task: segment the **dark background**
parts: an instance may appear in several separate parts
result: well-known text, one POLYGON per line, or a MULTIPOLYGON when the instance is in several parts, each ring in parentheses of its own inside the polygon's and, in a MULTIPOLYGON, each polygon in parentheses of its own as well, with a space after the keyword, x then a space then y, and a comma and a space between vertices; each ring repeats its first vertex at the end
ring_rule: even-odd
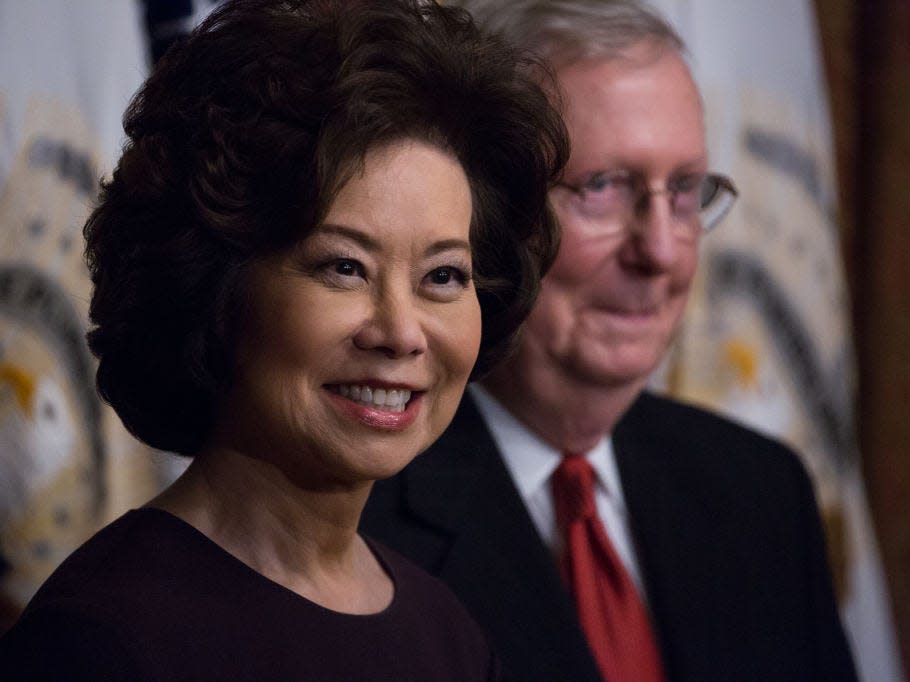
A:
POLYGON ((905 668, 910 664, 910 0, 815 0, 821 34, 831 99, 839 177, 840 213, 845 261, 852 296, 855 340, 859 370, 858 414, 861 453, 869 503, 890 588, 896 626, 905 668))

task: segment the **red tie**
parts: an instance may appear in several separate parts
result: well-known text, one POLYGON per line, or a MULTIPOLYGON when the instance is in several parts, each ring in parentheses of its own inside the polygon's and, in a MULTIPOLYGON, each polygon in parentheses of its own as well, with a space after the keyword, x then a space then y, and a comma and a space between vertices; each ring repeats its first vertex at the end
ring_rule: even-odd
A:
POLYGON ((594 471, 584 457, 568 454, 554 473, 552 479, 556 519, 564 537, 565 547, 562 563, 563 575, 573 592, 580 622, 603 678, 612 682, 660 682, 664 680, 660 658, 653 636, 648 616, 635 586, 608 538, 596 510, 593 491, 594 471))

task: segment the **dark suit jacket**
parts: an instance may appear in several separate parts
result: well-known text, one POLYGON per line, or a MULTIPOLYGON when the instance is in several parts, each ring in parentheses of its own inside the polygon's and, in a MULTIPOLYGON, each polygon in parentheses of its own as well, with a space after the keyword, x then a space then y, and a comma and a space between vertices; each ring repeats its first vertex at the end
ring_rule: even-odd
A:
MULTIPOLYGON (((832 681, 856 679, 833 596, 824 542, 811 485, 797 457, 784 446, 712 414, 645 393, 615 428, 613 441, 631 522, 631 529, 668 678, 673 681, 832 681)), ((377 483, 364 513, 362 531, 395 548, 447 582, 490 635, 510 677, 517 682, 594 682, 600 679, 552 555, 542 543, 485 424, 467 395, 453 422, 438 442, 396 477, 377 483)))

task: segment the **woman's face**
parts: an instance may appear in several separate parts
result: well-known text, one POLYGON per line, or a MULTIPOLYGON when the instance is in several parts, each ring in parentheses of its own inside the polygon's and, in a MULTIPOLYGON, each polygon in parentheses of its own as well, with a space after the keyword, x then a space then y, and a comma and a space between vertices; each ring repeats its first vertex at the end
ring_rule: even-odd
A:
POLYGON ((338 194, 324 222, 294 249, 255 266, 249 284, 251 314, 243 322, 236 377, 216 432, 222 444, 277 464, 296 482, 325 488, 392 476, 440 435, 454 414, 480 346, 481 312, 471 276, 472 259, 469 238, 472 204, 468 182, 460 163, 447 153, 421 142, 406 140, 372 150, 366 157, 362 173, 356 173, 338 194))

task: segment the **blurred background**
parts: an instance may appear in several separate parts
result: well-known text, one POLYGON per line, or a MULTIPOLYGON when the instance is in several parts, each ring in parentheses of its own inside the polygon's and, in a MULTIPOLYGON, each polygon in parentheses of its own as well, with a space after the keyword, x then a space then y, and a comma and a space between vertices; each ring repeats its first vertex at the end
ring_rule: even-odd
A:
MULTIPOLYGON (((800 452, 815 484, 845 624, 865 682, 900 682, 910 658, 910 128, 910 0, 654 0, 689 44, 692 68, 704 96, 712 166, 735 177, 741 198, 723 225, 704 241, 700 271, 683 331, 669 359, 653 379, 655 387, 713 408, 787 441, 800 452)), ((119 117, 156 58, 210 10, 214 0, 0 0, 0 632, 5 628, 58 563, 102 524, 148 499, 179 472, 186 462, 138 444, 94 393, 94 363, 84 343, 90 287, 82 258, 82 228, 101 177, 111 172, 123 140, 119 117)))
POLYGON ((873 2, 844 2, 840 0, 816 0, 834 124, 834 136, 839 175, 840 225, 847 278, 853 303, 853 329, 859 370, 858 421, 863 473, 890 589, 905 671, 910 667, 910 420, 907 415, 910 398, 910 125, 910 3, 906 0, 880 0, 873 2))

